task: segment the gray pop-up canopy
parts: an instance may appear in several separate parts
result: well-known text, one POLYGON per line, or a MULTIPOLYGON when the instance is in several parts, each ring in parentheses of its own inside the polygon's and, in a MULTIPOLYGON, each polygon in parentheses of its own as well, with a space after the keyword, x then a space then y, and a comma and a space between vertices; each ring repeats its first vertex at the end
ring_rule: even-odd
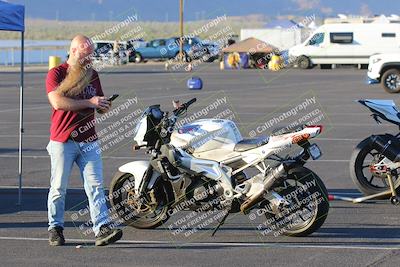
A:
POLYGON ((20 97, 19 106, 20 110, 19 123, 19 161, 18 180, 19 184, 18 197, 18 204, 21 204, 22 182, 22 146, 23 124, 23 98, 24 76, 24 29, 25 31, 24 22, 25 8, 21 5, 11 4, 6 2, 0 1, 0 30, 9 31, 16 31, 21 32, 21 57, 20 84, 20 97))
POLYGON ((253 37, 251 37, 237 43, 235 43, 221 50, 223 51, 221 52, 228 53, 236 52, 241 53, 263 53, 267 54, 273 52, 277 50, 277 48, 258 39, 253 37))

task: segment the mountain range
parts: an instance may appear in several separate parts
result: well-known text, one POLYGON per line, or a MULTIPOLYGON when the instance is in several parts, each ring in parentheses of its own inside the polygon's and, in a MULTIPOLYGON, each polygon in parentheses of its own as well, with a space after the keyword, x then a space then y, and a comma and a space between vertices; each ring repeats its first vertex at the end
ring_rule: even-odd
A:
MULTIPOLYGON (((390 15, 400 11, 400 0, 354 0, 205 0, 201 1, 189 0, 184 0, 185 20, 198 20, 209 19, 224 14, 228 16, 240 16, 259 15, 263 18, 292 15, 297 16, 304 16, 315 15, 318 17, 330 17, 339 14, 370 15, 381 14, 390 15)), ((55 0, 7 0, 7 2, 13 3, 24 4, 26 8, 26 17, 36 19, 64 20, 111 21, 123 20, 129 14, 136 13, 141 21, 179 21, 179 0, 63 0, 59 1, 55 0)))

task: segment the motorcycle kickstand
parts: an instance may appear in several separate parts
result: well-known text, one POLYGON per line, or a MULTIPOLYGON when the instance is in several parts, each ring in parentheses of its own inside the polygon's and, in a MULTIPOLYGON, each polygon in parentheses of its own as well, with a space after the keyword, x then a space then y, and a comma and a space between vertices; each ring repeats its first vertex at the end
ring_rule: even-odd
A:
POLYGON ((229 211, 227 211, 227 212, 217 226, 214 230, 211 236, 213 237, 215 234, 224 223, 229 214, 229 211))

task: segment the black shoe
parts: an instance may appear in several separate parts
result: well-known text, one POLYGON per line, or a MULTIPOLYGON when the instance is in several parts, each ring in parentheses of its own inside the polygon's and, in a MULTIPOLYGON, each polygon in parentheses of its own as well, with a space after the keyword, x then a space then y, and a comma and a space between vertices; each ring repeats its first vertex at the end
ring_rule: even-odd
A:
POLYGON ((61 246, 65 244, 65 239, 63 233, 63 228, 59 226, 57 226, 49 230, 49 245, 54 246, 61 246))
POLYGON ((103 225, 100 227, 100 231, 99 233, 96 237, 95 245, 98 246, 105 246, 114 243, 122 238, 122 230, 120 229, 113 229, 108 225, 103 225))

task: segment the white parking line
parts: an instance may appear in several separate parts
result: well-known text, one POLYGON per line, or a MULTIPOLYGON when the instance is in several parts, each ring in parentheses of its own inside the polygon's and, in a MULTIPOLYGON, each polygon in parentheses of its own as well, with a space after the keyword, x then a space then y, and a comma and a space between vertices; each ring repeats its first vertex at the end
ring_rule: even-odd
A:
MULTIPOLYGON (((104 156, 101 158, 106 159, 122 159, 141 160, 149 160, 149 158, 141 158, 126 156, 104 156)), ((335 160, 337 159, 323 160, 320 159, 312 162, 325 162, 323 163, 330 162, 349 162, 349 160, 347 159, 341 159, 335 160)), ((42 158, 49 158, 49 156, 43 155, 37 155, 29 156, 31 155, 26 155, 22 157, 25 158, 29 158, 33 159, 42 158)), ((0 158, 18 158, 18 156, 17 154, 14 154, 10 155, 0 155, 0 158)))
POLYGON ((348 162, 351 160, 347 159, 342 159, 334 160, 336 159, 327 160, 319 159, 315 161, 311 161, 314 162, 348 162))
MULTIPOLYGON (((320 138, 318 137, 314 140, 317 141, 347 141, 351 142, 356 141, 360 141, 360 138, 320 138)), ((49 139, 49 135, 24 135, 24 138, 44 138, 49 139)), ((10 138, 17 137, 16 135, 0 135, 0 138, 10 138)), ((111 124, 110 122, 109 124, 111 124)))
POLYGON ((360 139, 356 138, 322 138, 316 137, 315 141, 349 141, 351 142, 356 141, 360 141, 360 139))
MULTIPOLYGON (((137 160, 149 160, 149 158, 141 158, 133 157, 125 156, 127 157, 119 156, 102 156, 102 159, 120 159, 137 160)), ((29 158, 33 159, 42 158, 49 158, 49 156, 45 155, 34 155, 32 156, 26 155, 21 157, 25 158, 29 158)), ((12 154, 14 155, 0 155, 0 158, 18 158, 18 155, 16 154, 12 154)))
MULTIPOLYGON (((339 192, 334 191, 330 191, 328 190, 330 194, 347 195, 362 195, 362 193, 358 192, 343 192, 337 191, 339 192)), ((48 189, 48 187, 34 186, 24 186, 24 189, 28 190, 31 189, 48 189)), ((19 187, 17 186, 1 186, 0 184, 0 189, 15 189, 19 187)), ((68 189, 77 190, 83 190, 83 187, 68 187, 68 189)))
MULTIPOLYGON (((33 110, 48 109, 49 109, 49 105, 45 105, 47 106, 40 106, 28 108, 27 109, 25 106, 24 111, 33 110)), ((16 108, 12 109, 8 109, 0 110, 0 113, 7 112, 14 112, 19 111, 19 108, 16 108)))
MULTIPOLYGON (((329 194, 340 195, 345 195, 358 196, 362 196, 363 194, 359 192, 345 192, 337 191, 339 192, 327 190, 329 191, 329 194)), ((49 189, 49 187, 37 186, 24 186, 23 188, 24 190, 28 190, 32 189, 34 190, 41 189, 45 190, 49 189)), ((0 185, 0 189, 18 189, 18 186, 4 186, 0 185)), ((68 187, 68 190, 82 190, 83 192, 84 188, 82 187, 68 187)))
MULTIPOLYGON (((167 248, 192 247, 191 246, 213 247, 217 246, 230 247, 261 247, 284 248, 311 248, 334 249, 344 249, 367 250, 400 250, 400 245, 385 246, 367 245, 338 245, 320 244, 319 245, 317 241, 314 245, 308 244, 288 243, 282 244, 278 243, 256 242, 188 242, 155 241, 141 240, 120 240, 125 244, 132 244, 153 245, 151 244, 163 245, 167 248)), ((27 241, 48 241, 48 238, 14 237, 0 237, 0 240, 27 241)), ((66 239, 70 242, 90 243, 94 243, 94 240, 82 239, 66 239)))
MULTIPOLYGON (((49 139, 49 135, 48 134, 46 135, 24 135, 24 138, 45 138, 49 139)), ((0 138, 7 138, 18 137, 15 134, 13 135, 0 135, 0 138)))

